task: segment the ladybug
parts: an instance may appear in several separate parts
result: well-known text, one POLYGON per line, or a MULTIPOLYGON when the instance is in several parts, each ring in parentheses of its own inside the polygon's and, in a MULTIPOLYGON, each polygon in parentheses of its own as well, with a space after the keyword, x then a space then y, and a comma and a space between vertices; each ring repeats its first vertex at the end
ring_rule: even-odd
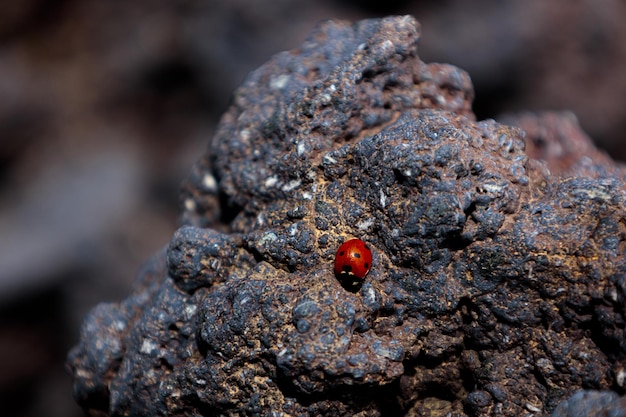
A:
POLYGON ((371 251, 366 243, 359 239, 352 239, 343 243, 338 249, 335 257, 334 272, 339 279, 346 284, 352 287, 359 286, 371 268, 372 260, 372 255, 371 251))

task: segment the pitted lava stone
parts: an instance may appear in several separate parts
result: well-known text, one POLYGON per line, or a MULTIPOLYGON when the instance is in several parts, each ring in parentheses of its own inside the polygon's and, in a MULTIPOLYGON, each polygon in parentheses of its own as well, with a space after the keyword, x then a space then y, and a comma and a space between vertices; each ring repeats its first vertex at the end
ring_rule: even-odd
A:
MULTIPOLYGON (((626 213, 620 167, 604 168, 605 159, 565 167, 552 174, 551 164, 527 157, 523 130, 491 120, 475 121, 471 112, 472 86, 466 73, 449 65, 421 63, 417 54, 420 27, 411 17, 393 17, 356 23, 328 22, 318 28, 300 48, 279 54, 247 78, 222 120, 210 148, 194 168, 181 193, 184 223, 166 249, 148 264, 127 301, 98 306, 85 321, 79 342, 68 358, 77 400, 90 415, 204 415, 347 416, 430 415, 483 416, 549 415, 559 403, 580 389, 624 391, 626 355, 626 279, 624 263, 626 213), (342 241, 358 236, 373 249, 373 268, 357 292, 347 291, 333 274, 333 256, 342 241)), ((587 140, 575 125, 568 125, 575 140, 587 140)), ((534 121, 552 126, 560 120, 557 115, 534 121)), ((546 134, 547 141, 566 139, 546 134)))

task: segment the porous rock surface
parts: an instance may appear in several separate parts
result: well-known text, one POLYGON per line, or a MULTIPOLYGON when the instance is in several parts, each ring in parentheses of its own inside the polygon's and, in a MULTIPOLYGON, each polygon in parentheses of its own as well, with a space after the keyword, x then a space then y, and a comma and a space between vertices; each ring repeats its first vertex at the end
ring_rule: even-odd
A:
MULTIPOLYGON (((356 23, 326 22, 297 49, 277 55, 247 78, 220 124, 209 149, 193 169, 182 191, 183 223, 167 247, 145 265, 130 296, 122 302, 98 305, 84 321, 80 341, 67 358, 77 400, 91 416, 135 415, 410 416, 549 415, 558 404, 580 389, 624 392, 626 276, 624 272, 626 221, 621 167, 592 153, 583 175, 551 173, 548 164, 527 156, 523 129, 489 120, 476 122, 471 111, 472 85, 466 72, 446 64, 425 64, 418 58, 419 25, 412 17, 393 17, 356 23), (345 288, 333 273, 334 252, 343 241, 354 236, 366 241, 373 250, 373 266, 361 288, 345 288)), ((556 114, 511 116, 509 123, 527 127, 539 157, 562 123, 579 132, 570 117, 556 114)), ((571 140, 588 141, 581 131, 571 140)))

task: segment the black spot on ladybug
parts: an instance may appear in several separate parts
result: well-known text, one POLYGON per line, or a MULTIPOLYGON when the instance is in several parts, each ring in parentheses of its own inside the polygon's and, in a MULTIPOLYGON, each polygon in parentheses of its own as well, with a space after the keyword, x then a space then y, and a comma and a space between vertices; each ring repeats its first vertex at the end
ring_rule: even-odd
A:
POLYGON ((367 268, 369 268, 369 263, 365 262, 367 263, 364 263, 364 267, 367 268))
POLYGON ((341 251, 339 254, 340 256, 344 256, 345 255, 345 251, 341 251))
POLYGON ((354 253, 353 255, 355 258, 359 258, 362 256, 358 253, 354 253))

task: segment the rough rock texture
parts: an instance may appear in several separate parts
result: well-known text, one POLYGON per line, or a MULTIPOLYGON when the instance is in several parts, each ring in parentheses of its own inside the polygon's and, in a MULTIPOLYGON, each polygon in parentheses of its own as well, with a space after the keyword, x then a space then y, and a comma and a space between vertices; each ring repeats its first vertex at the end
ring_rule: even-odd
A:
POLYGON ((593 149, 571 119, 561 116, 510 116, 510 123, 526 127, 537 154, 569 139, 582 145, 571 149, 571 162, 550 173, 551 159, 546 164, 527 156, 523 130, 489 120, 476 122, 471 111, 472 87, 466 72, 446 64, 423 64, 418 57, 419 25, 409 16, 356 23, 329 22, 319 27, 298 49, 281 53, 248 77, 222 120, 209 149, 194 168, 181 194, 184 224, 167 247, 145 266, 130 297, 120 303, 98 305, 84 323, 79 344, 69 354, 68 365, 74 377, 75 397, 90 415, 324 415, 328 416, 447 415, 549 415, 559 403, 580 389, 623 391, 626 360, 626 279, 624 262, 626 215, 621 168, 594 151, 587 158, 575 152, 593 149), (365 240, 373 250, 373 266, 360 290, 345 290, 332 272, 336 247, 351 236, 365 240))

